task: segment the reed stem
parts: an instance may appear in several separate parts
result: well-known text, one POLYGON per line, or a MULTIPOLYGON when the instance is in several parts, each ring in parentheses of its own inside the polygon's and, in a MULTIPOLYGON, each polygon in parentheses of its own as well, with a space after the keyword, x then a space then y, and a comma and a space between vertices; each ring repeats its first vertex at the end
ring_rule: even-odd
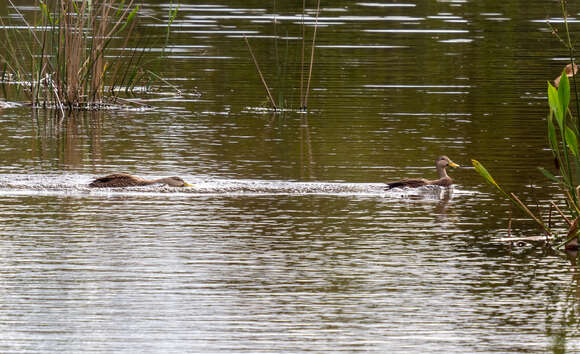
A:
POLYGON ((246 36, 244 34, 243 37, 248 47, 251 56, 256 68, 259 75, 262 83, 268 95, 270 102, 276 111, 278 109, 276 104, 271 94, 267 84, 263 76, 256 58, 254 54, 251 46, 246 36))
POLYGON ((315 50, 316 37, 317 33, 319 13, 320 11, 320 0, 318 0, 317 5, 317 9, 313 36, 310 61, 308 78, 307 82, 307 86, 304 101, 304 105, 303 109, 307 110, 308 103, 308 99, 312 74, 314 58, 315 50))
POLYGON ((304 105, 304 72, 305 50, 305 24, 304 20, 305 16, 305 10, 306 0, 303 0, 302 18, 302 22, 301 24, 302 28, 301 51, 300 74, 300 106, 299 104, 300 109, 303 109, 304 105))
POLYGON ((551 236, 552 232, 546 227, 544 223, 535 216, 528 208, 514 193, 510 193, 510 195, 513 199, 530 217, 545 231, 547 235, 551 236))
POLYGON ((572 222, 566 217, 558 206, 552 201, 550 201, 551 205, 552 206, 557 210, 560 215, 565 221, 568 225, 569 226, 573 225, 572 224, 572 222))

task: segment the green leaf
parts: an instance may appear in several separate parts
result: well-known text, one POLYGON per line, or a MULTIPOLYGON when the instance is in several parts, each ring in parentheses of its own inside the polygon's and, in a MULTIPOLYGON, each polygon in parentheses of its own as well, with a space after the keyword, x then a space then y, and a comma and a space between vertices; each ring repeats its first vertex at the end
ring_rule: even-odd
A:
MULTIPOLYGON (((138 11, 139 9, 139 5, 137 5, 131 12, 128 17, 126 22, 131 22, 134 17, 138 11)), ((568 90, 569 92, 569 89, 568 90)))
POLYGON ((480 162, 474 159, 472 159, 472 163, 477 173, 478 173, 489 183, 494 186, 504 195, 510 199, 511 199, 509 196, 499 185, 487 170, 480 162))
POLYGON ((558 93, 559 99, 560 109, 563 115, 567 114, 568 105, 570 101, 570 88, 569 81, 564 68, 561 78, 558 89, 558 93))
POLYGON ((565 132, 566 138, 566 142, 569 148, 574 155, 574 156, 578 157, 578 142, 577 137, 573 130, 571 128, 567 127, 566 128, 565 132))
POLYGON ((121 13, 124 8, 125 0, 122 0, 117 6, 117 11, 115 15, 118 18, 119 17, 121 13))
POLYGON ((83 14, 81 14, 77 4, 74 0, 72 3, 74 9, 77 14, 77 15, 81 16, 83 14))
POLYGON ((559 97, 558 92, 555 87, 551 85, 552 84, 548 82, 548 99, 550 108, 556 117, 556 119, 561 130, 563 127, 563 120, 564 116, 560 110, 561 110, 560 98, 559 97))
POLYGON ((137 5, 129 14, 125 20, 125 21, 117 31, 116 33, 118 34, 124 31, 124 30, 127 26, 133 19, 137 13, 139 9, 139 5, 137 5))
POLYGON ((170 27, 174 21, 177 15, 179 6, 178 4, 177 7, 173 8, 173 2, 171 2, 170 5, 169 12, 169 16, 168 27, 170 27))
POLYGON ((551 112, 547 120, 548 124, 548 139, 552 150, 555 155, 559 155, 558 139, 557 138, 555 127, 554 125, 552 115, 553 117, 553 112, 551 112))
POLYGON ((551 180, 560 184, 561 183, 562 183, 560 179, 559 179, 550 172, 545 169, 541 167, 538 167, 538 168, 542 173, 546 177, 551 180))
POLYGON ((52 25, 54 25, 55 24, 53 19, 51 15, 47 5, 43 2, 40 3, 41 12, 46 19, 47 19, 49 24, 52 25))

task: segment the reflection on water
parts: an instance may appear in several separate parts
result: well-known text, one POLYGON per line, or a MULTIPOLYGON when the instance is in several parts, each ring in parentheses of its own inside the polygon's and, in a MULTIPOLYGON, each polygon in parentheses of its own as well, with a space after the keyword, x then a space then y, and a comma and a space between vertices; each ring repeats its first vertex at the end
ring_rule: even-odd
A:
MULTIPOLYGON (((551 167, 552 155, 545 149, 546 81, 557 76, 567 57, 545 27, 544 19, 559 23, 559 10, 541 1, 491 2, 461 1, 413 2, 338 2, 321 6, 308 114, 295 113, 300 84, 302 30, 310 40, 317 20, 313 3, 304 12, 291 2, 221 1, 205 4, 181 4, 172 28, 165 67, 155 68, 172 86, 161 84, 157 90, 128 97, 155 109, 75 113, 63 118, 10 103, 23 100, 14 86, 0 89, 0 127, 0 327, 2 352, 358 352, 561 352, 578 350, 579 275, 574 257, 535 246, 513 247, 497 241, 505 236, 511 208, 468 167, 450 171, 457 185, 452 189, 384 190, 384 182, 407 177, 434 178, 433 160, 443 153, 464 167, 475 157, 492 170, 497 180, 531 204, 549 199, 554 188, 537 172, 537 166, 551 167), (181 176, 196 187, 185 189, 155 186, 121 189, 90 189, 86 186, 94 177, 122 171, 145 177, 181 176), (264 107, 265 94, 241 35, 248 36, 276 101, 285 103, 286 110, 277 114, 264 107)), ((151 34, 147 56, 161 54, 170 3, 147 0, 139 29, 151 34)), ((534 226, 514 211, 513 236, 538 235, 534 226)), ((18 7, 26 16, 35 17, 33 2, 18 7)), ((7 19, 10 6, 0 1, 0 18, 7 19)))

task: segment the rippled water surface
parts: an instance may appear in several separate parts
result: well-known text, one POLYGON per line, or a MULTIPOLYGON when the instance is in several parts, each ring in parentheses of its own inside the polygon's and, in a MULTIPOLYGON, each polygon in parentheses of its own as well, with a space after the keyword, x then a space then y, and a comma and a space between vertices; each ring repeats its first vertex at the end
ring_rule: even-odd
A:
MULTIPOLYGON (((13 86, 0 91, 0 102, 11 102, 0 113, 0 351, 4 352, 166 352, 378 352, 382 353, 573 352, 580 350, 578 313, 580 292, 579 275, 567 256, 536 245, 508 245, 499 240, 507 235, 510 214, 514 236, 540 235, 538 230, 480 179, 469 166, 471 157, 484 162, 504 185, 533 205, 547 201, 554 189, 537 170, 537 166, 553 167, 544 134, 547 110, 546 81, 555 78, 566 62, 566 53, 544 21, 562 22, 556 2, 535 1, 488 1, 322 2, 318 18, 313 1, 303 15, 300 2, 226 1, 181 5, 171 29, 166 63, 156 69, 172 86, 161 82, 156 90, 131 97, 153 108, 79 113, 60 119, 51 112, 15 105, 26 100, 13 86), (384 182, 405 177, 435 178, 434 159, 444 153, 463 167, 449 171, 457 184, 451 189, 385 190, 384 182), (188 189, 159 186, 94 189, 87 186, 93 178, 122 171, 149 178, 178 175, 195 186, 188 189), (307 74, 315 25, 317 34, 307 113, 299 112, 303 22, 307 74), (243 36, 247 37, 276 102, 286 110, 273 114, 243 36)), ((148 57, 161 52, 170 3, 145 1, 138 30, 150 38, 148 57)), ((0 17, 18 27, 16 12, 0 0, 0 17)), ((34 17, 34 2, 17 6, 25 16, 34 17)))

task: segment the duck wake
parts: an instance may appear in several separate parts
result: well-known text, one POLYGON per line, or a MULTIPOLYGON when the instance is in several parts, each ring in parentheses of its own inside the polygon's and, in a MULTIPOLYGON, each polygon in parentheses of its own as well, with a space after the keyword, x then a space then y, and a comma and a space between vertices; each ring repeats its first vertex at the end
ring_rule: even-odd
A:
MULTIPOLYGON (((192 176, 183 177, 194 187, 170 187, 163 185, 154 185, 137 187, 115 188, 89 188, 89 184, 95 177, 91 175, 25 175, 5 174, 0 176, 0 193, 4 195, 48 194, 53 195, 112 195, 182 194, 189 195, 305 195, 311 194, 326 195, 354 195, 384 197, 441 199, 445 193, 450 193, 447 189, 435 186, 427 186, 419 188, 399 188, 386 190, 386 184, 380 183, 309 182, 262 180, 245 180, 204 178, 192 176)), ((154 179, 160 176, 146 176, 154 179)))

